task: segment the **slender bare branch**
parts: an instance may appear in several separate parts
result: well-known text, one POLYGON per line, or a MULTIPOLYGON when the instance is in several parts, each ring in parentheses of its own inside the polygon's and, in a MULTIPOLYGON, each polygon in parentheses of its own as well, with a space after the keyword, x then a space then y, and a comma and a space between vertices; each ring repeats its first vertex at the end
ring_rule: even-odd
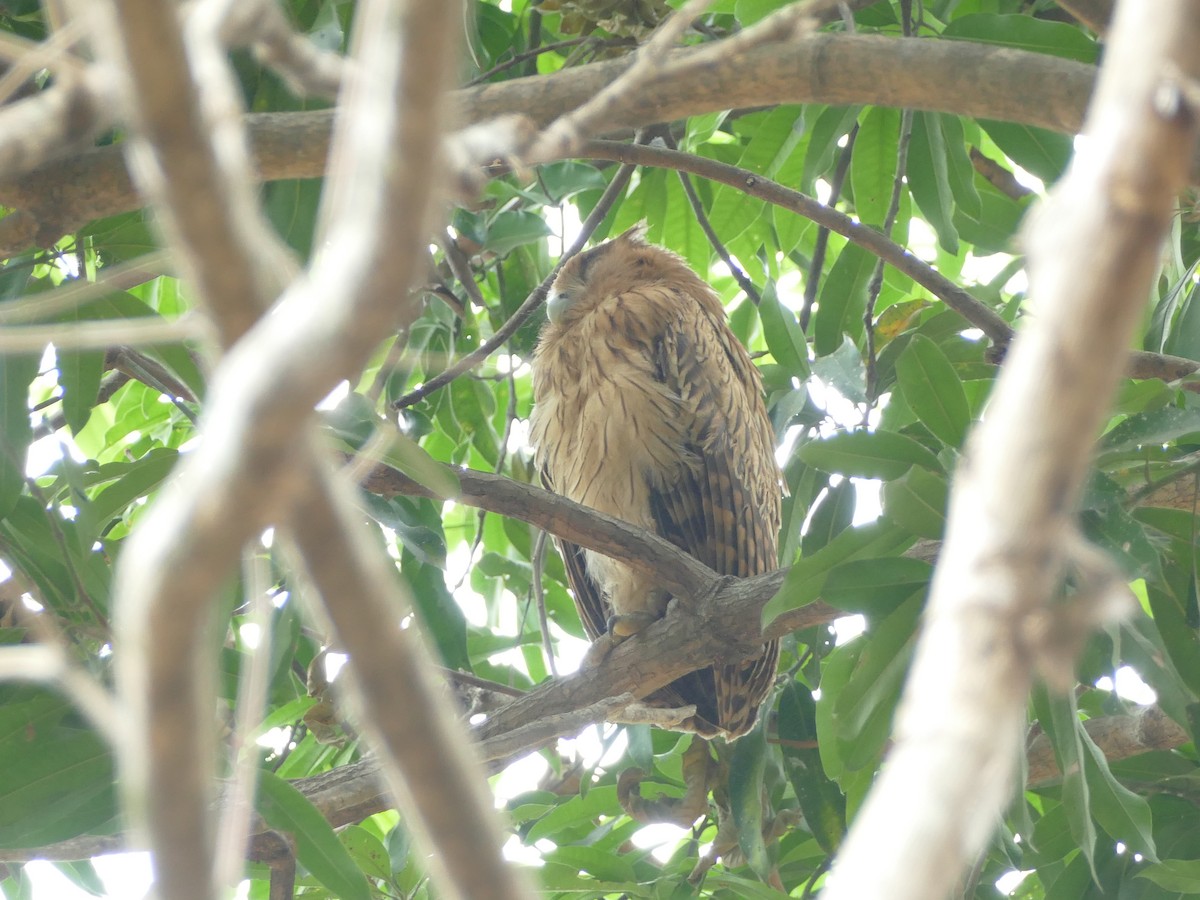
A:
POLYGON ((925 624, 895 722, 893 749, 845 841, 825 892, 829 900, 945 897, 983 846, 1008 802, 1035 668, 1052 673, 1101 613, 1104 597, 1081 597, 1078 603, 1050 606, 1068 571, 1096 578, 1097 552, 1081 547, 1074 519, 1096 434, 1108 410, 1131 336, 1150 288, 1177 194, 1185 186, 1196 137, 1197 112, 1185 99, 1200 70, 1193 48, 1200 39, 1200 7, 1188 0, 1167 0, 1151 5, 1121 1, 1080 151, 1030 228, 1030 287, 1035 307, 996 384, 986 417, 970 438, 953 487, 945 545, 934 579, 925 624), (1052 646, 1042 635, 1056 631, 1065 638, 1052 646))

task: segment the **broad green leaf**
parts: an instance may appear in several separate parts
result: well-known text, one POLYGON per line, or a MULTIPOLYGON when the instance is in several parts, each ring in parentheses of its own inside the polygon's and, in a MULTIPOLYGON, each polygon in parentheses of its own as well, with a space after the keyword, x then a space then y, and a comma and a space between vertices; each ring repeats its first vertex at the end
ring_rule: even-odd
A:
POLYGON ((552 202, 556 203, 587 190, 603 190, 607 183, 604 177, 594 166, 574 160, 566 160, 539 166, 537 174, 539 183, 544 189, 552 202))
MULTIPOLYGON (((85 426, 98 399, 98 393, 104 369, 104 352, 56 351, 59 382, 62 389, 62 410, 67 425, 73 433, 77 433, 85 426)), ((76 309, 63 321, 78 322, 83 318, 76 309)))
POLYGON ((359 825, 352 825, 340 832, 339 836, 342 843, 360 870, 370 878, 388 879, 393 873, 387 850, 382 841, 368 830, 359 825))
POLYGON ((932 574, 932 566, 925 561, 900 557, 878 558, 856 560, 840 564, 829 572, 823 588, 822 599, 831 605, 848 612, 865 614, 874 618, 889 614, 916 591, 926 591, 932 574))
POLYGON ((1147 445, 1162 445, 1183 436, 1200 432, 1200 409, 1171 406, 1130 416, 1106 433, 1101 440, 1101 451, 1108 453, 1125 453, 1147 445))
POLYGON ((604 882, 632 883, 637 881, 633 864, 627 856, 613 853, 589 846, 560 846, 544 855, 547 863, 556 863, 588 873, 604 882))
MULTIPOLYGON (((1155 585, 1147 585, 1147 597, 1158 633, 1176 671, 1193 696, 1200 697, 1200 635, 1197 630, 1188 620, 1183 604, 1170 593, 1155 585)), ((1189 600, 1194 607, 1196 597, 1194 574, 1189 580, 1189 600)))
POLYGON ((800 447, 796 454, 803 461, 825 471, 842 474, 849 477, 878 478, 886 481, 900 477, 914 464, 938 473, 943 470, 933 453, 915 440, 896 433, 880 431, 860 431, 838 433, 824 440, 812 441, 800 447))
POLYGON ((271 772, 259 771, 258 811, 271 828, 290 836, 295 843, 297 860, 334 895, 349 900, 371 900, 371 891, 365 876, 328 822, 309 800, 288 782, 271 772))
POLYGON ((1020 14, 998 15, 981 13, 957 18, 943 29, 942 37, 968 40, 1013 48, 1070 59, 1090 64, 1097 60, 1099 45, 1077 28, 1066 23, 1050 21, 1020 14))
POLYGON ((826 175, 833 166, 836 156, 843 151, 837 144, 856 124, 859 112, 859 107, 827 107, 818 115, 812 125, 810 138, 799 189, 807 193, 813 193, 817 179, 826 175))
POLYGON ((1200 359, 1200 293, 1193 282, 1181 306, 1178 317, 1166 336, 1164 352, 1190 359, 1200 359))
POLYGON ((829 854, 835 853, 846 830, 845 801, 841 791, 825 774, 817 747, 816 707, 811 690, 793 680, 785 684, 780 701, 778 727, 785 768, 807 826, 822 849, 829 854))
POLYGON ((980 123, 991 138, 1010 159, 1041 180, 1048 186, 1058 179, 1065 169, 1073 150, 1072 137, 1032 126, 1014 123, 980 119, 980 123))
POLYGON ((507 255, 518 247, 541 239, 552 234, 551 229, 541 217, 531 212, 520 210, 506 210, 499 213, 489 224, 484 249, 502 257, 507 255))
POLYGON ((941 245, 948 253, 958 254, 958 234, 953 224, 954 198, 950 183, 946 148, 939 113, 917 112, 913 118, 913 125, 907 160, 907 184, 922 214, 934 229, 941 245))
POLYGON ((1166 859, 1143 868, 1136 873, 1135 877, 1147 879, 1165 890, 1181 894, 1200 894, 1200 859, 1166 859))
POLYGON ((738 843, 747 862, 757 875, 765 881, 770 877, 772 867, 763 835, 763 806, 762 795, 766 753, 765 725, 767 717, 763 716, 757 726, 733 745, 729 766, 729 793, 731 810, 738 837, 738 843))
POLYGON ((743 27, 754 24, 782 7, 788 5, 792 0, 736 0, 735 7, 735 16, 743 27))
MULTIPOLYGON (((802 108, 797 106, 779 106, 772 110, 755 114, 735 125, 749 136, 736 162, 738 166, 767 177, 773 177, 777 168, 787 159, 796 143, 800 140, 803 127, 802 108)), ((709 216, 718 229, 726 244, 732 249, 735 241, 759 218, 764 207, 763 202, 731 186, 721 185, 715 189, 709 216)))
POLYGON ((29 406, 29 386, 38 372, 38 358, 32 355, 0 354, 0 520, 8 515, 16 504, 24 488, 26 455, 32 436, 29 406))
POLYGON ((833 387, 847 399, 854 403, 866 403, 866 369, 862 355, 854 341, 847 336, 843 338, 841 346, 831 354, 814 360, 812 364, 812 372, 824 382, 833 387))
POLYGON ((407 551, 402 557, 402 572, 409 585, 424 631, 432 636, 445 666, 451 669, 471 671, 470 661, 466 641, 466 620, 461 608, 446 587, 443 569, 427 563, 420 563, 407 551))
POLYGON ((862 317, 866 306, 867 287, 877 261, 873 255, 858 245, 846 243, 821 285, 818 307, 811 323, 814 349, 818 357, 832 353, 842 346, 844 333, 855 339, 863 333, 862 317))
POLYGON ((0 780, 0 848, 35 847, 76 837, 111 820, 116 813, 112 754, 98 734, 74 724, 70 706, 62 698, 40 687, 18 686, 0 691, 4 704, 0 725, 0 770, 6 774, 0 780))
POLYGON ((1089 783, 1085 776, 1085 758, 1080 734, 1082 730, 1078 719, 1073 696, 1051 696, 1042 685, 1033 690, 1033 703, 1039 724, 1049 737, 1060 772, 1064 773, 1062 781, 1062 801, 1070 833, 1095 877, 1096 831, 1092 816, 1089 783))
POLYGON ((875 763, 889 736, 892 715, 901 690, 915 640, 915 632, 924 601, 924 589, 905 601, 860 638, 865 646, 849 679, 839 695, 835 707, 838 738, 846 767, 851 770, 863 769, 875 763))
POLYGON ((1093 812, 1096 819, 1110 837, 1125 844, 1131 852, 1139 853, 1152 863, 1157 860, 1151 812, 1147 801, 1118 782, 1111 773, 1106 758, 1087 732, 1079 725, 1078 732, 1087 757, 1086 773, 1093 812))
POLYGON ((769 280, 764 286, 758 309, 767 346, 778 363, 793 376, 805 380, 808 376, 807 343, 803 332, 793 312, 782 305, 777 296, 774 283, 769 280))
POLYGON ((920 537, 940 541, 944 532, 948 500, 949 487, 945 477, 915 466, 899 478, 885 483, 882 489, 882 499, 884 511, 888 518, 920 537))
POLYGON ((765 605, 762 615, 762 624, 767 625, 783 612, 804 606, 819 598, 826 578, 834 567, 850 560, 894 555, 906 549, 913 540, 904 531, 884 518, 868 525, 844 530, 821 550, 796 562, 787 573, 779 592, 765 605))
POLYGON ((934 436, 951 448, 960 448, 970 425, 970 412, 968 402, 960 380, 948 358, 934 342, 923 335, 915 335, 896 361, 896 370, 898 382, 907 404, 934 436))
POLYGON ((122 515, 128 507, 140 499, 147 496, 164 481, 174 468, 178 458, 177 451, 160 448, 151 451, 126 468, 126 473, 103 490, 80 510, 79 525, 85 535, 92 539, 98 538, 113 519, 122 515))
POLYGON ((966 143, 962 121, 959 117, 940 113, 939 117, 947 158, 947 176, 952 189, 955 205, 965 210, 967 214, 978 218, 981 212, 981 203, 980 196, 975 184, 975 172, 966 143))
POLYGON ((1016 252, 1015 241, 1025 211, 1031 202, 1029 198, 1019 201, 1013 199, 1002 193, 977 174, 974 183, 980 202, 978 209, 972 210, 960 204, 955 209, 954 223, 961 239, 974 245, 979 253, 1000 252, 1016 252))
POLYGON ((836 485, 830 487, 817 503, 815 511, 812 512, 808 527, 802 539, 801 547, 804 557, 808 558, 829 544, 831 540, 851 526, 855 510, 857 496, 853 482, 849 479, 844 479, 836 485))
POLYGON ((850 175, 856 214, 863 223, 880 229, 884 223, 897 176, 896 165, 900 135, 901 111, 890 107, 871 106, 861 115, 859 132, 852 151, 850 175))

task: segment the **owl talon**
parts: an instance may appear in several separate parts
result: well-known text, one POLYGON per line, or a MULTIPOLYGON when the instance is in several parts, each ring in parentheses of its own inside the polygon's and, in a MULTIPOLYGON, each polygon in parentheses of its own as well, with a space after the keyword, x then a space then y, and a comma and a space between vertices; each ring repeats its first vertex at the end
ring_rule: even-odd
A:
POLYGON ((607 623, 608 633, 615 638, 623 639, 635 635, 660 618, 661 617, 652 613, 641 612, 639 613, 616 614, 610 617, 607 623))

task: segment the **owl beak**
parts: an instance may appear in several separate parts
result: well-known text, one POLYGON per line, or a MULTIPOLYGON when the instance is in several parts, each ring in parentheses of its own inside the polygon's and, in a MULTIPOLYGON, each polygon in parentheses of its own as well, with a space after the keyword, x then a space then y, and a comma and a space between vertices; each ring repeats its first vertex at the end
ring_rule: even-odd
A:
POLYGON ((555 324, 560 324, 571 304, 568 294, 564 291, 559 291, 551 294, 547 301, 547 314, 550 321, 555 324))

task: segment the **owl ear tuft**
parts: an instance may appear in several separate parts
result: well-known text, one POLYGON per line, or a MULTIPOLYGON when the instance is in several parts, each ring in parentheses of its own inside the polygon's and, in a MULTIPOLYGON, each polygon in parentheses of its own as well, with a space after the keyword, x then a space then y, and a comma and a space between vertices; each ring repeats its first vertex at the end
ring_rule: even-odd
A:
POLYGON ((645 236, 648 226, 646 221, 642 220, 618 236, 616 240, 638 245, 645 245, 648 243, 645 236))

